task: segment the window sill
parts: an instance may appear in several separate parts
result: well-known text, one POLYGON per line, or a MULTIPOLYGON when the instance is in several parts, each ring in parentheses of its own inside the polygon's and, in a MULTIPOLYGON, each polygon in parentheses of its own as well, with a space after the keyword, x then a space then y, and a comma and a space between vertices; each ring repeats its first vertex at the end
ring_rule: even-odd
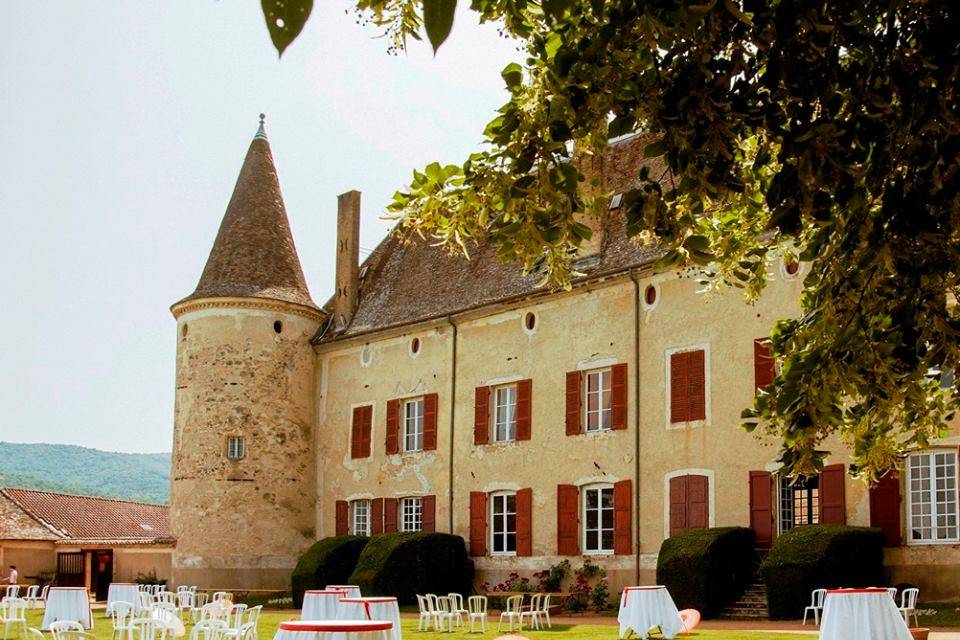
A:
POLYGON ((598 556, 611 556, 615 555, 613 550, 602 550, 598 551, 586 551, 582 554, 585 556, 589 556, 593 557, 598 556))
POLYGON ((705 419, 704 420, 700 420, 684 422, 668 423, 666 427, 667 431, 673 431, 691 429, 709 427, 709 420, 705 419))
POLYGON ((921 540, 913 541, 915 540, 907 540, 904 546, 911 547, 943 546, 953 546, 960 545, 960 540, 931 541, 921 540))
POLYGON ((491 552, 490 555, 492 557, 497 558, 516 557, 516 551, 512 552, 491 552))

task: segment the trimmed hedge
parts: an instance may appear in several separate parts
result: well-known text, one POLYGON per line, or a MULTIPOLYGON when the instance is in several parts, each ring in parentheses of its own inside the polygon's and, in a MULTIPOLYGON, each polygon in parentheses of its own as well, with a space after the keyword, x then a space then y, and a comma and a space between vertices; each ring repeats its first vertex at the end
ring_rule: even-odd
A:
POLYGON ((292 593, 294 608, 302 608, 303 593, 309 589, 321 589, 330 584, 346 584, 357 563, 362 551, 367 545, 370 539, 362 536, 345 535, 325 538, 312 545, 299 559, 292 576, 292 593))
POLYGON ((728 603, 737 599, 753 579, 755 531, 741 526, 692 530, 665 540, 659 551, 657 569, 657 583, 665 585, 679 609, 693 608, 698 610, 704 618, 716 616, 728 603))
POLYGON ((804 607, 809 604, 812 590, 823 588, 880 586, 884 584, 883 567, 883 535, 881 529, 838 525, 806 525, 789 530, 776 539, 760 570, 767 592, 768 607, 771 619, 794 619, 802 617, 804 607))
POLYGON ((432 593, 444 594, 453 592, 466 594, 470 592, 474 576, 474 565, 468 554, 463 538, 451 534, 418 532, 414 533, 388 533, 374 536, 361 554, 353 573, 349 578, 349 584, 358 585, 364 595, 396 596, 400 604, 409 604, 415 602, 415 594, 432 593))

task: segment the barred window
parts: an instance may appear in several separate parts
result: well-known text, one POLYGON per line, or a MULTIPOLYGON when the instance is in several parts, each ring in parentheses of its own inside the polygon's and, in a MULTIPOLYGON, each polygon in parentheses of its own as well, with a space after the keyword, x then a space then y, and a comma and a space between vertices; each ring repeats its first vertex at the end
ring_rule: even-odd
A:
POLYGON ((245 458, 245 440, 243 436, 229 436, 227 444, 227 458, 233 460, 239 460, 245 458))

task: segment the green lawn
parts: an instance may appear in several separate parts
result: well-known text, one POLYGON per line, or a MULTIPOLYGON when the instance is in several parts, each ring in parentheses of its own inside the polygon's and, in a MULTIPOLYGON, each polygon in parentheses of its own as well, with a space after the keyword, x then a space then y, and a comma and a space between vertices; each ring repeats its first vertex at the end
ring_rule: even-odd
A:
MULTIPOLYGON (((617 640, 617 627, 609 625, 563 625, 555 624, 553 629, 541 631, 524 631, 523 635, 531 639, 546 638, 577 640, 617 640)), ((683 637, 701 640, 809 640, 810 636, 785 633, 774 634, 743 631, 728 631, 699 631, 683 637)), ((417 631, 416 619, 403 619, 403 629, 405 640, 439 640, 459 637, 464 638, 491 639, 501 635, 496 632, 496 618, 492 616, 488 622, 486 634, 471 634, 461 631, 453 633, 421 632, 417 631)), ((265 611, 261 617, 259 627, 259 640, 272 640, 279 623, 295 616, 293 612, 265 611)), ((110 640, 112 633, 111 624, 101 610, 93 612, 95 627, 93 633, 101 640, 110 640)), ((42 610, 30 610, 28 614, 28 626, 39 628, 42 621, 42 610)))

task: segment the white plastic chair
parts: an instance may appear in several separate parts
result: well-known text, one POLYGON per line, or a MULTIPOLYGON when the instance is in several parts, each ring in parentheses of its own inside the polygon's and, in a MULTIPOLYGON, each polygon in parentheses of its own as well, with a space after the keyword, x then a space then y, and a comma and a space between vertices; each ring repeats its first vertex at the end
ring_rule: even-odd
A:
POLYGON ((514 621, 521 622, 521 617, 523 596, 512 596, 507 598, 506 604, 506 608, 501 612, 497 630, 500 631, 504 618, 508 620, 509 626, 509 630, 513 632, 513 627, 514 621))
POLYGON ((540 614, 542 594, 533 594, 530 599, 530 603, 527 607, 522 609, 520 615, 520 630, 522 630, 525 617, 529 619, 530 628, 539 630, 541 627, 540 614))
POLYGON ((167 640, 168 635, 172 636, 170 627, 165 621, 156 618, 151 617, 147 618, 138 618, 133 620, 131 624, 130 635, 131 640, 167 640))
POLYGON ((113 629, 112 638, 115 639, 119 633, 121 639, 129 639, 131 632, 131 624, 136 615, 136 608, 134 604, 123 601, 114 601, 110 603, 111 613, 111 618, 113 629))
POLYGON ((41 588, 37 585, 32 585, 27 588, 23 598, 27 604, 27 608, 34 608, 40 604, 39 589, 41 588))
POLYGON ((806 623, 808 612, 812 611, 815 619, 815 624, 819 627, 819 615, 823 608, 826 594, 826 589, 815 589, 811 595, 811 604, 805 608, 802 623, 804 626, 806 623))
POLYGON ((481 633, 485 633, 486 629, 487 611, 488 601, 486 596, 477 595, 469 597, 467 602, 468 608, 468 617, 470 624, 470 633, 475 632, 475 624, 479 619, 481 626, 481 633))
POLYGON ((419 615, 418 620, 418 631, 425 631, 429 630, 433 620, 433 613, 430 608, 428 599, 424 596, 416 594, 419 615))
POLYGON ((909 616, 913 616, 915 625, 918 626, 918 618, 916 612, 916 606, 919 594, 919 589, 915 588, 904 589, 901 596, 901 603, 899 610, 909 628, 909 616))
POLYGON ((552 628, 552 622, 550 618, 550 611, 549 613, 551 594, 547 593, 542 595, 541 604, 539 614, 540 612, 541 621, 545 618, 548 628, 552 628))
POLYGON ((258 640, 258 626, 259 620, 263 607, 261 604, 253 607, 249 607, 246 612, 246 620, 242 628, 246 630, 241 636, 241 640, 258 640))
POLYGON ((896 604, 897 588, 895 587, 888 587, 887 590, 888 593, 894 601, 896 604))
POLYGON ((176 595, 177 605, 181 618, 188 612, 192 612, 194 606, 195 594, 187 589, 183 590, 179 590, 176 595))
POLYGON ((223 634, 225 638, 230 638, 233 640, 237 640, 242 637, 243 631, 244 614, 247 608, 246 604, 235 604, 227 614, 227 628, 223 634))
POLYGON ((147 591, 146 590, 139 592, 138 597, 137 610, 140 615, 148 615, 156 603, 155 597, 147 591))
POLYGON ((451 599, 451 604, 452 610, 462 616, 466 616, 468 614, 468 610, 464 606, 463 597, 461 594, 452 592, 446 595, 451 599))
POLYGON ((194 625, 190 635, 190 640, 221 640, 226 627, 226 621, 215 619, 207 619, 194 625))
POLYGON ((45 608, 50 588, 50 584, 47 584, 42 587, 40 594, 40 597, 42 601, 42 606, 45 608))
POLYGON ((17 598, 19 594, 19 585, 10 585, 6 587, 5 594, 4 598, 17 598))
POLYGON ((232 595, 227 592, 221 591, 219 592, 214 592, 212 600, 214 602, 218 602, 224 600, 232 601, 232 595))
POLYGON ((157 602, 160 603, 167 604, 176 605, 177 602, 175 593, 168 591, 160 591, 157 595, 157 602))
POLYGON ((6 597, 0 604, 0 622, 2 622, 4 627, 4 640, 8 637, 9 630, 12 626, 16 630, 18 639, 22 635, 25 637, 29 634, 26 619, 26 612, 27 604, 24 599, 15 597, 6 597))
POLYGON ((208 594, 204 592, 194 593, 194 605, 191 613, 191 617, 194 623, 201 619, 204 607, 208 605, 208 594))
POLYGON ((50 630, 54 640, 97 640, 93 634, 86 632, 81 624, 75 621, 56 621, 50 624, 50 630))
POLYGON ((223 621, 225 625, 228 624, 226 617, 230 610, 224 607, 218 602, 206 603, 201 608, 198 624, 210 621, 223 621))
POLYGON ((442 631, 445 624, 447 631, 452 632, 454 629, 454 624, 458 628, 463 626, 463 622, 461 614, 455 610, 454 602, 452 598, 448 596, 435 596, 437 604, 437 619, 440 623, 440 630, 442 631))

